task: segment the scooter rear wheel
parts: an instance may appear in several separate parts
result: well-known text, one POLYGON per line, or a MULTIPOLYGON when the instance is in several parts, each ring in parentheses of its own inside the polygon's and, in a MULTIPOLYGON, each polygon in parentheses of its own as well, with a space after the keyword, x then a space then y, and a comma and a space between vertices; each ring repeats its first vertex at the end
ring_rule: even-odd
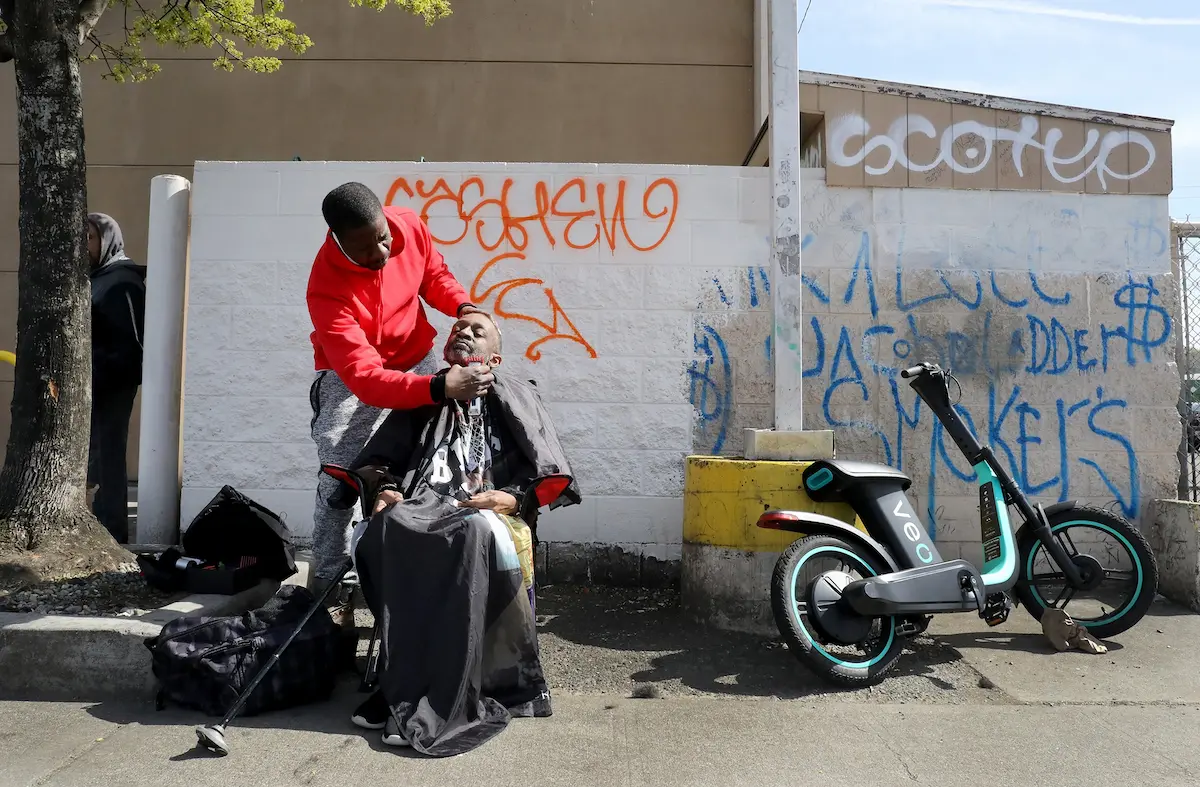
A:
POLYGON ((865 656, 849 658, 834 652, 808 618, 806 601, 808 582, 799 587, 802 570, 817 557, 836 558, 864 577, 887 573, 889 569, 875 557, 856 545, 834 537, 821 535, 808 537, 794 542, 781 555, 776 564, 771 581, 771 603, 778 629, 796 658, 824 680, 841 686, 857 688, 877 684, 891 670, 902 653, 906 641, 898 633, 899 620, 893 617, 875 618, 872 623, 874 647, 865 656))

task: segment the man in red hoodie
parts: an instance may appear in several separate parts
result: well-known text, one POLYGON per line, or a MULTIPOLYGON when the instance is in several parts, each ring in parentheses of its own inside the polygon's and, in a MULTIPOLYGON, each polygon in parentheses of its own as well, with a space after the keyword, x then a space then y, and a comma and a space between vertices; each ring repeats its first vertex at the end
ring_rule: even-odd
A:
MULTIPOLYGON (((411 209, 384 206, 365 184, 350 182, 337 187, 326 196, 321 207, 329 232, 315 259, 308 283, 307 300, 311 321, 316 377, 310 388, 311 430, 320 462, 349 466, 391 409, 409 409, 452 399, 467 401, 486 394, 494 378, 487 367, 454 366, 444 375, 435 375, 441 365, 433 348, 436 331, 428 321, 421 300, 451 318, 477 310, 435 246, 427 226, 411 209)), ((337 489, 337 482, 323 474, 319 479, 314 514, 314 590, 333 579, 348 556, 348 529, 360 512, 332 508, 327 500, 337 489)))

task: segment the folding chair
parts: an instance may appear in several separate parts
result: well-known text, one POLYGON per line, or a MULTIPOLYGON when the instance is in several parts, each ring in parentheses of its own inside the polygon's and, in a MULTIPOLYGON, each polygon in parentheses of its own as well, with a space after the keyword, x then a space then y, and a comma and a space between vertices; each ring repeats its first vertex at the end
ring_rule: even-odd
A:
MULTIPOLYGON (((345 563, 334 580, 327 585, 280 648, 273 654, 238 697, 234 704, 219 723, 199 726, 195 728, 199 746, 222 756, 231 753, 225 737, 227 728, 243 709, 248 699, 278 661, 283 652, 289 647, 312 617, 334 591, 342 585, 348 572, 353 568, 352 556, 345 563)), ((323 464, 320 471, 349 485, 357 492, 364 516, 370 516, 375 497, 368 482, 358 473, 337 465, 323 464)), ((564 475, 550 475, 539 478, 526 493, 534 493, 537 504, 535 510, 548 505, 558 498, 571 482, 571 477, 564 475)), ((377 664, 378 660, 377 643, 381 634, 380 622, 376 621, 368 651, 366 668, 359 687, 360 691, 371 691, 378 683, 377 664)))
MULTIPOLYGON (((376 620, 368 645, 367 662, 359 686, 359 692, 366 693, 373 691, 378 686, 378 654, 377 645, 382 633, 382 621, 376 620)), ((531 486, 529 491, 536 495, 538 509, 548 505, 558 498, 570 483, 571 477, 564 475, 548 475, 540 478, 531 486)), ((344 481, 360 491, 360 499, 366 500, 366 481, 356 474, 338 467, 335 472, 347 474, 345 476, 330 474, 344 481)), ((373 508, 374 500, 372 495, 370 502, 373 508)))

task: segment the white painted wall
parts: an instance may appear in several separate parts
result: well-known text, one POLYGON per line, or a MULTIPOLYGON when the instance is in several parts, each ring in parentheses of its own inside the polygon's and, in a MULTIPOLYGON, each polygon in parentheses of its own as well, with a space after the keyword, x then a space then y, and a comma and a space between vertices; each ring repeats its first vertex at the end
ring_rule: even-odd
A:
MULTIPOLYGON (((184 417, 184 524, 227 482, 285 515, 298 536, 309 534, 316 467, 307 394, 312 371, 304 293, 309 267, 324 233, 319 201, 334 185, 356 179, 427 215, 453 271, 489 310, 531 318, 502 317, 507 362, 538 381, 587 497, 583 505, 546 515, 540 534, 547 541, 608 542, 671 560, 680 552, 682 457, 689 452, 737 454, 742 428, 772 426, 768 173, 765 169, 634 166, 282 162, 197 164, 194 189, 184 417)), ((805 424, 809 428, 836 427, 839 457, 888 460, 912 473, 917 510, 930 511, 944 553, 974 557, 976 499, 952 447, 942 457, 928 415, 903 384, 893 392, 893 370, 918 357, 954 361, 967 413, 1042 500, 1076 496, 1133 511, 1174 489, 1179 429, 1172 326, 1178 300, 1171 271, 1167 198, 1054 193, 824 188, 822 170, 804 170, 803 179, 805 424), (1046 359, 1045 330, 1057 336, 1058 357, 1046 359)))
MULTIPOLYGON (((546 540, 622 543, 663 558, 677 558, 681 531, 682 458, 692 449, 693 420, 689 382, 696 314, 722 306, 713 280, 733 281, 768 258, 765 169, 571 165, 289 164, 199 163, 196 168, 187 351, 182 522, 190 519, 226 482, 285 515, 291 528, 302 537, 310 532, 316 468, 307 393, 313 370, 304 295, 309 267, 325 232, 319 209, 324 193, 348 179, 365 182, 385 198, 401 177, 416 194, 432 192, 440 179, 449 198, 432 201, 398 191, 393 202, 427 210, 432 234, 447 241, 441 248, 459 280, 490 310, 536 319, 501 318, 509 367, 537 380, 556 417, 556 426, 574 464, 586 502, 545 516, 539 535, 546 540), (510 221, 507 237, 499 201, 503 192, 508 216, 533 216, 543 193, 547 220, 510 221), (526 259, 504 258, 475 280, 490 259, 522 249, 526 259), (608 217, 604 231, 597 227, 599 212, 608 217), (540 341, 557 333, 577 336, 540 341)), ((766 332, 769 302, 761 299, 758 309, 766 332)), ((450 319, 431 314, 443 337, 450 319)), ((771 400, 765 360, 761 380, 768 385, 763 404, 771 400)), ((769 407, 756 424, 771 424, 769 407)), ((761 359, 764 333, 756 337, 761 359)))

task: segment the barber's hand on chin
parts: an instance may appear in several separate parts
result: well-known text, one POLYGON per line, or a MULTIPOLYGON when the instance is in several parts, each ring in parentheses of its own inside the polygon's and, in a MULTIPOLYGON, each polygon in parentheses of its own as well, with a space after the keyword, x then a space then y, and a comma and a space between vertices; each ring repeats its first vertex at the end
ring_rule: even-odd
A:
POLYGON ((463 401, 467 401, 486 395, 495 378, 488 366, 484 365, 468 367, 453 364, 446 375, 446 382, 445 393, 448 398, 463 401))
POLYGON ((372 513, 376 514, 393 504, 399 502, 403 499, 399 492, 389 489, 385 489, 379 493, 372 513))
POLYGON ((518 502, 516 498, 509 493, 499 490, 490 490, 476 494, 469 499, 459 503, 460 507, 469 507, 479 509, 493 510, 498 513, 509 515, 514 514, 517 510, 518 502))

